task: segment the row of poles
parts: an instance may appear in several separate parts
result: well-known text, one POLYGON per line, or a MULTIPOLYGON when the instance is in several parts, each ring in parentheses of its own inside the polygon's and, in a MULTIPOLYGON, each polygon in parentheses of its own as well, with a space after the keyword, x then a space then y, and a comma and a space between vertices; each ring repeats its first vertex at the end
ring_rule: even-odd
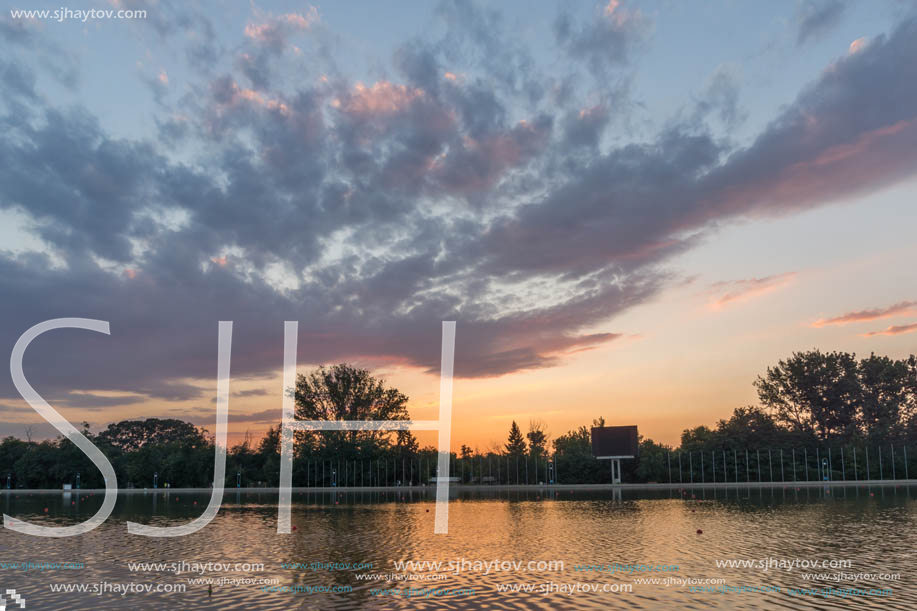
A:
MULTIPOLYGON (((304 472, 293 485, 308 487, 348 487, 421 485, 431 483, 433 477, 437 476, 437 461, 424 458, 374 460, 305 459, 304 472)), ((525 456, 502 456, 491 455, 465 458, 450 457, 450 476, 462 483, 523 485, 556 484, 556 462, 554 458, 536 459, 525 456)), ((236 480, 237 487, 241 485, 242 476, 239 470, 236 480)))
MULTIPOLYGON (((871 468, 869 447, 865 447, 858 453, 856 447, 850 448, 846 455, 843 447, 833 454, 830 447, 825 454, 817 447, 813 456, 805 447, 800 453, 794 448, 785 453, 782 448, 775 452, 768 448, 762 464, 762 450, 744 451, 743 469, 739 468, 741 454, 735 449, 730 452, 726 450, 694 451, 677 451, 674 461, 671 452, 667 452, 668 483, 710 483, 795 481, 835 481, 839 473, 841 481, 870 480, 874 470, 880 479, 898 479, 899 472, 894 445, 890 445, 883 461, 883 448, 879 445, 873 453, 873 464, 871 468), (860 466, 865 468, 864 477, 860 478, 860 466), (791 480, 787 478, 786 467, 790 467, 791 480), (810 458, 815 458, 815 466, 810 468, 810 458), (695 466, 699 467, 699 476, 695 477, 695 466), (801 467, 797 464, 798 458, 803 462, 801 467), (744 470, 744 480, 739 478, 744 470), (774 479, 777 473, 781 479, 774 479), (683 470, 687 466, 687 475, 683 470), (848 464, 853 467, 848 471, 848 464)), ((903 458, 903 478, 909 479, 907 447, 902 445, 897 457, 903 458)))

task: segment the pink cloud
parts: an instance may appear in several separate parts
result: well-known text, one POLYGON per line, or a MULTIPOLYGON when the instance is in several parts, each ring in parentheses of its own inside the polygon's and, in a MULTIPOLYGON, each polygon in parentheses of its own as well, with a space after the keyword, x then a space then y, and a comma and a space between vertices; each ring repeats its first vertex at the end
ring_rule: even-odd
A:
POLYGON ((848 312, 838 316, 826 319, 820 319, 811 324, 815 328, 833 325, 843 325, 848 323, 869 321, 911 313, 917 305, 917 301, 903 301, 884 308, 875 308, 848 312))
POLYGON ((905 325, 890 326, 883 330, 869 332, 862 334, 865 337, 869 337, 883 335, 891 336, 909 333, 917 331, 917 323, 913 323, 905 325))
POLYGON ((850 54, 854 54, 860 51, 865 47, 869 40, 865 37, 861 37, 854 40, 849 46, 848 53, 850 54))
POLYGON ((331 102, 331 106, 349 114, 366 117, 375 116, 388 116, 396 114, 408 108, 414 101, 423 97, 425 93, 421 88, 411 88, 404 85, 396 84, 386 81, 379 81, 368 87, 359 82, 345 98, 337 98, 331 102))
POLYGON ((735 281, 719 282, 713 285, 714 292, 720 293, 708 304, 711 310, 720 310, 728 304, 745 301, 773 292, 790 284, 796 275, 795 271, 764 277, 739 280, 735 281))
POLYGON ((283 102, 277 99, 271 99, 259 92, 249 88, 243 88, 233 81, 229 86, 228 93, 218 106, 222 109, 240 104, 249 104, 270 110, 277 111, 285 115, 289 113, 289 107, 283 102))
POLYGON ((286 33, 290 30, 307 30, 320 20, 316 7, 310 7, 305 14, 293 13, 284 14, 277 17, 271 17, 260 23, 248 23, 244 29, 245 36, 260 43, 271 44, 282 44, 286 33))

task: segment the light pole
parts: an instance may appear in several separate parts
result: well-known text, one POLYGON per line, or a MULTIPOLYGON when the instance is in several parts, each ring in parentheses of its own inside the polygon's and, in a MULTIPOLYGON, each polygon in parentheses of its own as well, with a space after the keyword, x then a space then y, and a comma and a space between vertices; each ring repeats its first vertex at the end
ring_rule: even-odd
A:
POLYGON ((11 485, 11 474, 9 473, 7 474, 6 487, 8 489, 10 489, 11 485))
POLYGON ((554 467, 553 460, 548 463, 549 465, 549 484, 553 486, 554 480, 554 467))
POLYGON ((237 471, 237 478, 236 487, 239 488, 240 488, 241 484, 241 471, 237 471))
POLYGON ((79 489, 80 489, 80 475, 79 471, 76 475, 76 488, 79 489))
POLYGON ((158 488, 158 472, 154 472, 153 481, 153 488, 156 489, 158 488))
POLYGON ((336 487, 336 470, 332 469, 332 487, 336 487))

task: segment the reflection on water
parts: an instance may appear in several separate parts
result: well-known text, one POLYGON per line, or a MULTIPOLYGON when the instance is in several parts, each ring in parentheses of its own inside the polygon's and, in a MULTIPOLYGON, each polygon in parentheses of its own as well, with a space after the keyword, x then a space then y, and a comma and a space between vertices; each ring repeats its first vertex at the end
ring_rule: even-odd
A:
MULTIPOLYGON (((201 514, 209 495, 166 491, 122 495, 108 522, 89 534, 63 539, 37 538, 1 530, 0 562, 84 562, 85 569, 33 571, 0 569, 0 588, 15 588, 28 602, 28 609, 169 609, 356 609, 360 608, 491 609, 721 608, 730 609, 851 607, 917 609, 913 579, 917 488, 894 487, 790 488, 741 489, 625 490, 618 499, 609 491, 459 491, 450 504, 449 535, 433 535, 433 490, 294 493, 291 535, 276 535, 276 493, 227 493, 221 511, 212 523, 194 535, 176 538, 147 538, 127 534, 126 520, 163 526, 183 523, 201 514), (600 584, 631 584, 633 576, 573 570, 574 565, 623 563, 679 565, 678 573, 634 575, 638 577, 723 578, 729 586, 781 586, 783 593, 690 593, 685 586, 634 584, 632 593, 504 593, 496 588, 516 584, 600 584), (462 560, 563 560, 566 570, 545 572, 440 572, 444 580, 397 582, 356 580, 355 573, 394 573, 393 560, 462 560), (214 585, 211 597, 206 585, 192 584, 182 594, 51 593, 48 583, 115 583, 172 584, 199 578, 278 579, 281 586, 351 586, 351 593, 264 593, 259 585, 214 585), (716 568, 715 559, 851 559, 847 573, 900 573, 901 581, 815 582, 802 579, 803 570, 716 568), (183 573, 128 571, 127 562, 182 563, 264 563, 264 571, 183 573), (839 597, 789 596, 785 588, 891 588, 892 597, 857 597, 853 602, 839 597), (474 588, 475 595, 430 598, 371 595, 370 590, 380 588, 474 588), (286 570, 279 565, 287 563, 372 563, 373 570, 286 570)), ((34 494, 11 492, 0 497, 5 514, 46 525, 76 523, 94 514, 102 496, 86 492, 34 494)))

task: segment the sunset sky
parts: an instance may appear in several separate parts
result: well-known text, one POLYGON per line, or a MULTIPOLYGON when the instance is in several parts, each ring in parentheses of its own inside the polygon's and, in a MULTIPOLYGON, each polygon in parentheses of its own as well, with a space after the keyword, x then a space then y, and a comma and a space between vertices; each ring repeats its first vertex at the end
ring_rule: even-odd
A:
MULTIPOLYGON (((347 360, 369 368, 409 395, 412 418, 436 418, 441 320, 457 321, 453 443, 485 449, 504 441, 511 421, 543 420, 553 438, 601 415, 610 424, 637 424, 644 436, 674 444, 683 429, 728 417, 733 408, 756 402, 753 379, 793 351, 813 348, 904 356, 917 351, 917 203, 917 19, 912 4, 806 0, 783 2, 595 2, 197 3, 112 0, 79 8, 146 8, 145 20, 13 18, 9 9, 60 8, 60 3, 4 3, 0 33, 0 345, 6 355, 29 326, 57 317, 82 317, 110 321, 111 336, 73 330, 49 332, 31 343, 24 370, 34 388, 72 422, 89 421, 95 430, 125 418, 174 417, 213 429, 218 320, 234 320, 230 422, 234 443, 247 430, 256 437, 280 419, 284 320, 299 320, 299 369, 347 360)), ((21 436, 31 423, 39 438, 56 434, 17 394, 6 366, 0 377, 0 434, 21 436)))

